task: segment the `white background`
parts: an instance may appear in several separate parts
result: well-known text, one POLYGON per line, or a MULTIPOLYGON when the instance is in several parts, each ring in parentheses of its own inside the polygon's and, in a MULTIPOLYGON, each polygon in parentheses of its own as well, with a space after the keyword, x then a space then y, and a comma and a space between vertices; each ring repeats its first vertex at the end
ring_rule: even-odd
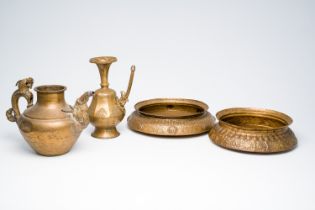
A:
MULTIPOLYGON (((288 1, 271 0, 263 1, 172 1, 168 0, 150 1, 88 1, 76 0, 70 1, 0 0, 0 67, 1 75, 0 88, 1 92, 0 145, 0 210, 33 210, 90 209, 145 210, 239 209, 246 210, 315 209, 315 145, 314 132, 315 102, 314 98, 315 58, 315 1, 288 1), (96 66, 88 62, 89 58, 102 55, 113 55, 118 57, 118 62, 112 65, 110 72, 110 85, 118 92, 127 87, 130 64, 137 65, 134 83, 127 108, 127 116, 131 113, 136 102, 146 99, 160 97, 180 97, 197 99, 208 103, 212 115, 222 109, 237 106, 269 108, 284 112, 295 120, 291 127, 299 140, 297 148, 291 152, 275 155, 259 155, 239 153, 223 149, 213 144, 206 135, 196 137, 179 139, 151 137, 132 132, 127 128, 126 119, 117 127, 122 134, 114 140, 98 140, 91 137, 92 127, 85 129, 69 154, 57 157, 45 157, 35 154, 23 139, 16 125, 6 120, 5 112, 10 106, 10 98, 17 80, 31 75, 35 80, 35 86, 45 84, 62 84, 67 86, 66 98, 69 104, 73 104, 76 98, 85 91, 98 89, 100 81, 96 66)), ((25 107, 25 102, 21 99, 21 106, 25 107)))

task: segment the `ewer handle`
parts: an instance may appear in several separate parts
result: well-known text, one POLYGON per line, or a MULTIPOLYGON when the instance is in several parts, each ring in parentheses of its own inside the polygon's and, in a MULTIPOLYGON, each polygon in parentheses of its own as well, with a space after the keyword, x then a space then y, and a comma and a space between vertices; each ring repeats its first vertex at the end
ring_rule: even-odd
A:
POLYGON ((31 107, 33 104, 33 95, 31 91, 29 90, 32 88, 33 84, 33 78, 29 77, 30 78, 27 78, 17 81, 16 86, 18 86, 18 88, 12 95, 11 99, 11 103, 12 107, 6 111, 6 115, 8 120, 15 123, 20 116, 19 103, 18 105, 19 99, 20 97, 24 97, 27 101, 27 108, 31 107))

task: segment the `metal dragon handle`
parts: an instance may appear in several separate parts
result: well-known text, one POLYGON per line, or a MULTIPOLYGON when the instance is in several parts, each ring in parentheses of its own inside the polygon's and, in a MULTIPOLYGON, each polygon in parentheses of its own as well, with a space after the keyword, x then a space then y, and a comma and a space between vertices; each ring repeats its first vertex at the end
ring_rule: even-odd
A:
POLYGON ((18 102, 20 97, 24 97, 27 101, 27 108, 31 107, 33 104, 33 95, 31 91, 29 90, 32 88, 34 79, 30 77, 18 81, 15 85, 19 87, 18 88, 12 95, 11 99, 11 103, 12 107, 6 111, 6 115, 8 120, 15 123, 20 116, 20 112, 18 102))

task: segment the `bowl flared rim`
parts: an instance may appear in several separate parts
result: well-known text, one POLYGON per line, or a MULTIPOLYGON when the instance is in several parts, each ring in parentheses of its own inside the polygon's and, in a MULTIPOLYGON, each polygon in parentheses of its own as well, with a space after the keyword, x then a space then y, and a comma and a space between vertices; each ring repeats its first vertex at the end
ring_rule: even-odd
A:
POLYGON ((276 130, 286 128, 293 122, 292 118, 286 114, 281 112, 270 109, 259 108, 245 107, 236 107, 234 108, 228 108, 220 111, 216 113, 216 116, 220 124, 222 124, 236 128, 246 130, 265 131, 276 130), (252 128, 238 125, 224 121, 224 118, 229 117, 231 116, 252 116, 264 118, 274 119, 280 121, 285 125, 281 126, 277 126, 272 128, 252 128))
POLYGON ((195 100, 196 99, 176 98, 153 98, 155 99, 150 99, 138 102, 134 105, 136 112, 137 112, 144 115, 152 117, 161 118, 173 118, 171 119, 180 118, 186 118, 199 116, 207 112, 208 108, 209 108, 207 104, 201 101, 195 100), (151 114, 140 110, 143 108, 147 106, 151 106, 166 105, 166 104, 177 105, 181 105, 194 106, 200 108, 202 111, 191 114, 176 117, 172 117, 165 115, 151 114))

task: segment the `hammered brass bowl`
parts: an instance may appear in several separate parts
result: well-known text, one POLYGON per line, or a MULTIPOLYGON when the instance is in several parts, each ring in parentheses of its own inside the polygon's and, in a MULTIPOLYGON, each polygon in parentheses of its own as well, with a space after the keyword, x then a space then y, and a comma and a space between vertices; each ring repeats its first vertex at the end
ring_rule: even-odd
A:
POLYGON ((251 108, 231 108, 220 111, 216 115, 219 121, 209 133, 209 136, 214 143, 225 148, 240 151, 258 153, 275 153, 288 151, 294 148, 297 144, 297 140, 293 132, 288 126, 292 123, 292 119, 287 115, 283 113, 271 110, 251 108))
POLYGON ((200 101, 189 99, 167 98, 161 98, 157 99, 153 99, 140 102, 135 105, 135 110, 128 118, 128 124, 129 128, 135 131, 150 135, 167 136, 184 136, 195 135, 207 132, 214 126, 215 119, 208 111, 208 106, 204 103, 200 101))

